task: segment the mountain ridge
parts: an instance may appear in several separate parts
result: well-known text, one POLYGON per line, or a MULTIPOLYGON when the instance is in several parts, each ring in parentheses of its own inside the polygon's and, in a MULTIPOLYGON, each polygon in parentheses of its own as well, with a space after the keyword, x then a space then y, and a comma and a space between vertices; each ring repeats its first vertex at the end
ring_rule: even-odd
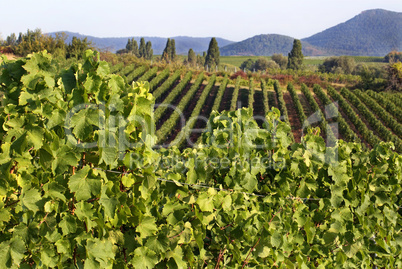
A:
MULTIPOLYGON (((392 50, 402 51, 402 13, 398 12, 381 9, 372 9, 363 11, 359 14, 348 20, 326 29, 311 36, 301 39, 303 48, 303 52, 305 56, 353 55, 362 56, 384 56, 392 50)), ((236 55, 260 55, 269 56, 276 53, 287 55, 292 48, 294 37, 277 34, 260 34, 238 42, 234 42, 229 40, 217 37, 218 44, 220 48, 221 55, 225 56, 236 55)), ((74 35, 80 38, 86 37, 97 47, 102 50, 108 50, 113 52, 125 48, 128 39, 133 37, 121 37, 102 38, 65 31, 68 37, 66 42, 69 43, 74 35)), ((186 55, 191 47, 197 54, 207 51, 211 37, 199 37, 178 36, 170 38, 174 38, 176 43, 176 53, 186 55)), ((161 37, 143 37, 147 41, 151 41, 155 55, 161 55, 166 44, 167 38, 161 37)), ((62 31, 50 33, 53 36, 62 31)), ((141 37, 134 37, 139 43, 141 37)))
MULTIPOLYGON (((71 43, 73 36, 80 38, 86 38, 94 44, 98 49, 114 52, 121 49, 125 48, 127 43, 128 39, 134 38, 139 45, 141 37, 137 36, 123 37, 103 37, 103 38, 66 31, 59 31, 57 32, 48 33, 49 35, 54 36, 59 33, 65 33, 67 38, 65 43, 71 43)), ((177 54, 187 54, 189 49, 191 48, 197 53, 202 53, 203 51, 207 51, 209 43, 212 37, 199 37, 179 36, 169 37, 175 39, 176 51, 177 54)), ((164 37, 150 36, 144 36, 145 41, 151 41, 153 50, 155 55, 161 55, 165 47, 168 38, 164 37)), ((230 44, 235 42, 226 39, 217 37, 218 44, 223 44, 223 46, 230 44)))
POLYGON ((354 17, 344 22, 329 28, 323 31, 306 38, 302 39, 312 45, 321 48, 334 55, 353 55, 376 56, 383 56, 393 50, 402 50, 402 17, 402 13, 380 9, 373 9, 363 11, 354 17))

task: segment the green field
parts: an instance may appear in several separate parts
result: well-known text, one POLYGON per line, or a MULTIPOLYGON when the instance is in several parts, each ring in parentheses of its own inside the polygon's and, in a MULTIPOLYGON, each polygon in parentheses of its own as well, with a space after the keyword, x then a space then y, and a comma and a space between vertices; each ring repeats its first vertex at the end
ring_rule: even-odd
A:
MULTIPOLYGON (((248 59, 252 59, 254 61, 258 59, 259 58, 265 58, 269 60, 271 60, 271 56, 221 56, 220 61, 222 65, 226 64, 231 65, 238 67, 240 67, 241 64, 248 59)), ((382 57, 355 56, 354 56, 347 56, 352 58, 355 60, 356 64, 361 63, 380 65, 384 63, 384 58, 382 57)), ((317 66, 323 63, 325 59, 326 59, 332 56, 308 56, 304 58, 304 64, 307 66, 317 66)))

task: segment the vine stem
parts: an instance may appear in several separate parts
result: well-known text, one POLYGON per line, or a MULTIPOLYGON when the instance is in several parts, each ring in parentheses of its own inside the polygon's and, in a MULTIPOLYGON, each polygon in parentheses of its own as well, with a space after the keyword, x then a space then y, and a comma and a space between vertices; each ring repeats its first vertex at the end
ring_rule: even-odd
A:
POLYGON ((218 257, 217 265, 216 263, 215 269, 219 269, 220 268, 219 264, 221 259, 222 259, 225 249, 226 250, 226 246, 223 250, 223 252, 221 249, 218 257))
POLYGON ((40 225, 43 224, 46 220, 47 215, 48 217, 49 212, 46 213, 46 214, 39 224, 38 227, 42 226, 40 225))
POLYGON ((6 208, 15 204, 19 202, 21 200, 17 200, 9 204, 7 204, 3 207, 6 208))
POLYGON ((243 269, 248 262, 248 260, 250 255, 258 244, 261 238, 261 236, 257 241, 256 243, 251 249, 249 253, 246 258, 246 259, 243 264, 242 269, 243 269))

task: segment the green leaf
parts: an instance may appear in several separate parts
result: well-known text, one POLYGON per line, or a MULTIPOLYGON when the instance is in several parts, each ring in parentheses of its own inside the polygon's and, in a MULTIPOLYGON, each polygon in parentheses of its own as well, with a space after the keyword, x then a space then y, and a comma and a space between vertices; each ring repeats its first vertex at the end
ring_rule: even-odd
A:
POLYGON ((109 165, 112 169, 118 157, 118 150, 117 146, 113 147, 102 147, 100 150, 100 158, 99 163, 100 165, 103 161, 106 165, 109 165))
POLYGON ((209 212, 213 212, 214 208, 213 200, 213 196, 211 195, 207 192, 202 192, 198 197, 196 201, 202 211, 209 212))
POLYGON ((58 261, 58 256, 56 256, 56 254, 53 248, 49 247, 44 247, 46 248, 42 248, 40 254, 41 258, 41 262, 46 266, 51 268, 56 266, 58 261))
POLYGON ((66 190, 66 188, 60 184, 56 182, 52 182, 48 183, 43 186, 43 190, 44 190, 46 194, 45 195, 46 197, 50 197, 54 200, 60 199, 61 201, 66 202, 66 198, 64 194, 64 193, 66 190))
POLYGON ((61 220, 59 224, 59 227, 62 229, 63 235, 67 235, 71 233, 75 233, 77 229, 77 225, 76 221, 74 217, 70 215, 65 215, 61 220))
POLYGON ((93 134, 93 126, 99 127, 99 122, 102 122, 100 111, 100 110, 95 109, 90 107, 90 108, 83 109, 73 115, 71 118, 70 126, 73 127, 73 133, 76 137, 77 138, 83 141, 85 141, 89 139, 93 134))
POLYGON ((24 253, 26 252, 26 248, 24 243, 22 239, 19 237, 15 237, 11 239, 12 240, 2 242, 0 245, 0 263, 4 266, 10 267, 14 264, 14 267, 18 267, 24 257, 24 253))
POLYGON ((110 218, 114 218, 116 209, 118 204, 119 204, 118 198, 112 193, 108 194, 108 189, 110 188, 106 185, 105 184, 102 188, 102 191, 99 203, 104 207, 105 215, 110 218))
POLYGON ((29 189, 28 191, 24 191, 22 194, 21 201, 23 206, 34 212, 39 211, 40 207, 39 209, 41 198, 41 196, 38 190, 34 189, 29 189))
POLYGON ((275 247, 279 248, 281 246, 282 242, 282 237, 280 232, 276 231, 272 234, 271 239, 271 243, 273 247, 275 247))
POLYGON ((101 63, 100 61, 96 72, 100 77, 104 77, 110 73, 110 69, 109 64, 105 61, 101 61, 101 63))
POLYGON ((168 258, 173 258, 176 264, 179 269, 185 269, 187 268, 187 264, 183 259, 184 255, 181 247, 177 247, 173 250, 175 251, 169 251, 166 256, 168 258))
POLYGON ((240 182, 242 187, 246 189, 249 192, 253 192, 255 190, 258 183, 256 176, 252 176, 249 172, 247 172, 241 182, 240 182))
POLYGON ((157 234, 159 235, 151 236, 148 238, 146 243, 145 246, 156 253, 164 253, 169 250, 169 242, 170 244, 168 237, 164 234, 157 234))
POLYGON ((36 149, 36 150, 41 148, 43 144, 43 140, 44 130, 41 128, 36 126, 31 126, 27 128, 27 138, 28 144, 33 145, 34 149, 36 149))
POLYGON ((140 233, 141 238, 145 238, 149 236, 154 235, 158 230, 157 226, 155 222, 155 218, 154 217, 145 215, 140 222, 136 229, 136 231, 140 233))
POLYGON ((120 76, 116 75, 111 75, 111 76, 108 82, 108 85, 111 91, 111 93, 119 93, 123 91, 125 87, 124 79, 120 76))
POLYGON ((90 199, 93 195, 95 196, 100 194, 101 188, 101 179, 94 177, 90 170, 91 170, 89 166, 85 166, 84 168, 80 170, 74 175, 70 177, 68 184, 70 190, 75 193, 75 196, 78 201, 82 200, 86 200, 90 199))
POLYGON ((159 261, 159 260, 155 252, 151 250, 144 246, 143 246, 136 249, 135 248, 134 254, 135 254, 131 262, 135 269, 153 269, 155 266, 159 261))
POLYGON ((86 249, 88 254, 88 258, 95 260, 100 264, 100 268, 108 268, 112 266, 115 255, 113 249, 113 245, 110 241, 106 240, 102 240, 95 238, 91 239, 90 238, 87 242, 86 249))
POLYGON ((72 256, 68 254, 72 253, 71 252, 71 244, 69 240, 65 239, 59 239, 55 244, 57 248, 57 252, 62 254, 66 254, 70 257, 72 256))

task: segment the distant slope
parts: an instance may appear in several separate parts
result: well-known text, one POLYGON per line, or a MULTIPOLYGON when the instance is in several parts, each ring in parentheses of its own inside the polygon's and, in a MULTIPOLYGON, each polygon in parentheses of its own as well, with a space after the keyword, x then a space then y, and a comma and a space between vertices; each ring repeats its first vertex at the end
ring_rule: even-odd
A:
POLYGON ((365 11, 349 20, 303 40, 315 46, 323 48, 333 55, 353 55, 376 56, 383 56, 393 50, 402 50, 402 13, 395 12, 378 9, 365 11))
MULTIPOLYGON (((221 48, 220 51, 221 55, 226 56, 242 55, 249 56, 268 56, 272 55, 276 53, 287 55, 291 51, 293 44, 294 38, 287 36, 275 34, 268 34, 264 35, 258 35, 247 39, 243 41, 230 44, 221 48)), ((302 42, 303 52, 306 56, 317 55, 323 55, 326 53, 322 50, 312 46, 306 42, 302 42)))
MULTIPOLYGON (((69 43, 71 42, 73 35, 79 38, 83 38, 87 37, 96 47, 103 50, 107 50, 113 52, 125 48, 128 39, 133 37, 124 37, 102 38, 90 36, 64 31, 67 36, 66 42, 69 43)), ((175 39, 176 49, 176 54, 187 54, 189 49, 192 48, 195 52, 200 53, 207 51, 208 47, 211 37, 198 37, 179 36, 175 37, 171 37, 175 39)), ((154 53, 157 55, 162 53, 166 45, 167 38, 155 37, 144 37, 145 41, 151 41, 154 53)), ((225 46, 234 42, 224 39, 220 38, 216 38, 219 46, 225 46)), ((139 44, 141 37, 134 37, 139 44)), ((61 32, 48 33, 53 36, 57 33, 62 33, 63 31, 59 31, 61 32)))

